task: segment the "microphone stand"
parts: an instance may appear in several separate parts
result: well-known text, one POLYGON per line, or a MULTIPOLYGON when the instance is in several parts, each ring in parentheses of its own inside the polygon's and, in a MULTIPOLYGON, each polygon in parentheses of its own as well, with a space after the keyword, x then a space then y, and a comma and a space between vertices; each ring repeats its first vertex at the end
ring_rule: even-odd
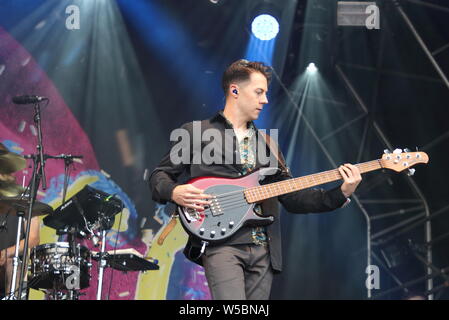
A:
MULTIPOLYGON (((29 204, 28 213, 26 218, 27 224, 25 234, 25 239, 23 251, 23 255, 22 270, 20 275, 18 300, 22 299, 23 286, 24 282, 24 277, 27 270, 29 238, 33 207, 36 199, 40 183, 42 180, 42 189, 46 191, 45 163, 43 149, 41 119, 41 112, 39 103, 36 103, 34 107, 35 112, 34 121, 37 127, 38 133, 37 156, 33 160, 34 164, 29 199, 29 204)), ((19 234, 22 230, 18 230, 19 234)))
MULTIPOLYGON (((74 159, 81 159, 84 157, 80 155, 70 155, 63 154, 55 156, 50 155, 46 154, 43 154, 43 158, 45 162, 48 159, 64 160, 64 175, 63 190, 62 201, 61 205, 63 205, 66 201, 67 189, 68 191, 69 177, 70 179, 68 172, 70 165, 72 165, 74 161, 74 159)), ((36 155, 25 155, 24 158, 29 159, 34 159, 36 155)))

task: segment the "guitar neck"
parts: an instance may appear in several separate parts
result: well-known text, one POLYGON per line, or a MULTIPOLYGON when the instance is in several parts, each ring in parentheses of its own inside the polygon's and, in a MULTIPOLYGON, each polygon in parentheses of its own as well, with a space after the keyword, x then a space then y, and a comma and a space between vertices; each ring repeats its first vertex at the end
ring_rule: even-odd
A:
MULTIPOLYGON (((260 186, 249 188, 244 191, 246 199, 250 203, 259 202, 274 197, 312 187, 331 182, 343 179, 343 178, 337 168, 333 170, 331 170, 296 178, 290 179, 260 186)), ((372 161, 356 164, 362 174, 368 172, 378 170, 383 168, 380 159, 372 161)))

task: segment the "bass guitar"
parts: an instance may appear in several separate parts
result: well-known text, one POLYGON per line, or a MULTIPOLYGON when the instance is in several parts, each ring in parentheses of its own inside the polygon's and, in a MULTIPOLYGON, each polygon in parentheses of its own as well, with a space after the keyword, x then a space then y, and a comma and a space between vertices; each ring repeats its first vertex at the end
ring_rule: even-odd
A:
MULTIPOLYGON (((224 241, 246 225, 257 225, 261 226, 271 224, 275 218, 271 216, 260 216, 254 210, 255 205, 267 199, 342 179, 341 173, 336 169, 264 185, 260 185, 260 180, 268 174, 267 170, 274 170, 271 168, 262 168, 242 177, 235 178, 205 177, 196 178, 189 181, 187 183, 204 190, 204 193, 214 196, 210 199, 211 204, 203 210, 199 210, 178 206, 177 209, 183 226, 187 233, 209 243, 216 243, 224 241)), ((396 149, 393 153, 386 153, 379 159, 362 163, 356 165, 362 174, 368 172, 383 169, 389 169, 399 172, 408 169, 412 175, 415 170, 408 168, 420 163, 427 163, 429 159, 427 154, 423 152, 404 152, 400 149, 396 149)))

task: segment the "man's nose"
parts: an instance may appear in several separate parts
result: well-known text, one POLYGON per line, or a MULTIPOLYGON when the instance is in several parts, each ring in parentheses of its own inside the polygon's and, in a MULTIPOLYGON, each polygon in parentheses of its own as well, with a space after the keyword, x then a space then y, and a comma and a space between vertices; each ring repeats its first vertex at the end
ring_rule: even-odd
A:
POLYGON ((264 96, 261 101, 262 104, 268 104, 268 98, 265 96, 264 96))

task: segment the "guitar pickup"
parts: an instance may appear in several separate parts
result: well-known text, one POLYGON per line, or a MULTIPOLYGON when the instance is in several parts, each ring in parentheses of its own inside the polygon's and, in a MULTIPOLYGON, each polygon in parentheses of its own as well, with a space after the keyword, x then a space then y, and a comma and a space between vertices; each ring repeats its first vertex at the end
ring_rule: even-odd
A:
POLYGON ((223 209, 221 208, 219 203, 217 199, 213 199, 211 204, 210 206, 210 210, 213 216, 218 216, 224 214, 223 209))

